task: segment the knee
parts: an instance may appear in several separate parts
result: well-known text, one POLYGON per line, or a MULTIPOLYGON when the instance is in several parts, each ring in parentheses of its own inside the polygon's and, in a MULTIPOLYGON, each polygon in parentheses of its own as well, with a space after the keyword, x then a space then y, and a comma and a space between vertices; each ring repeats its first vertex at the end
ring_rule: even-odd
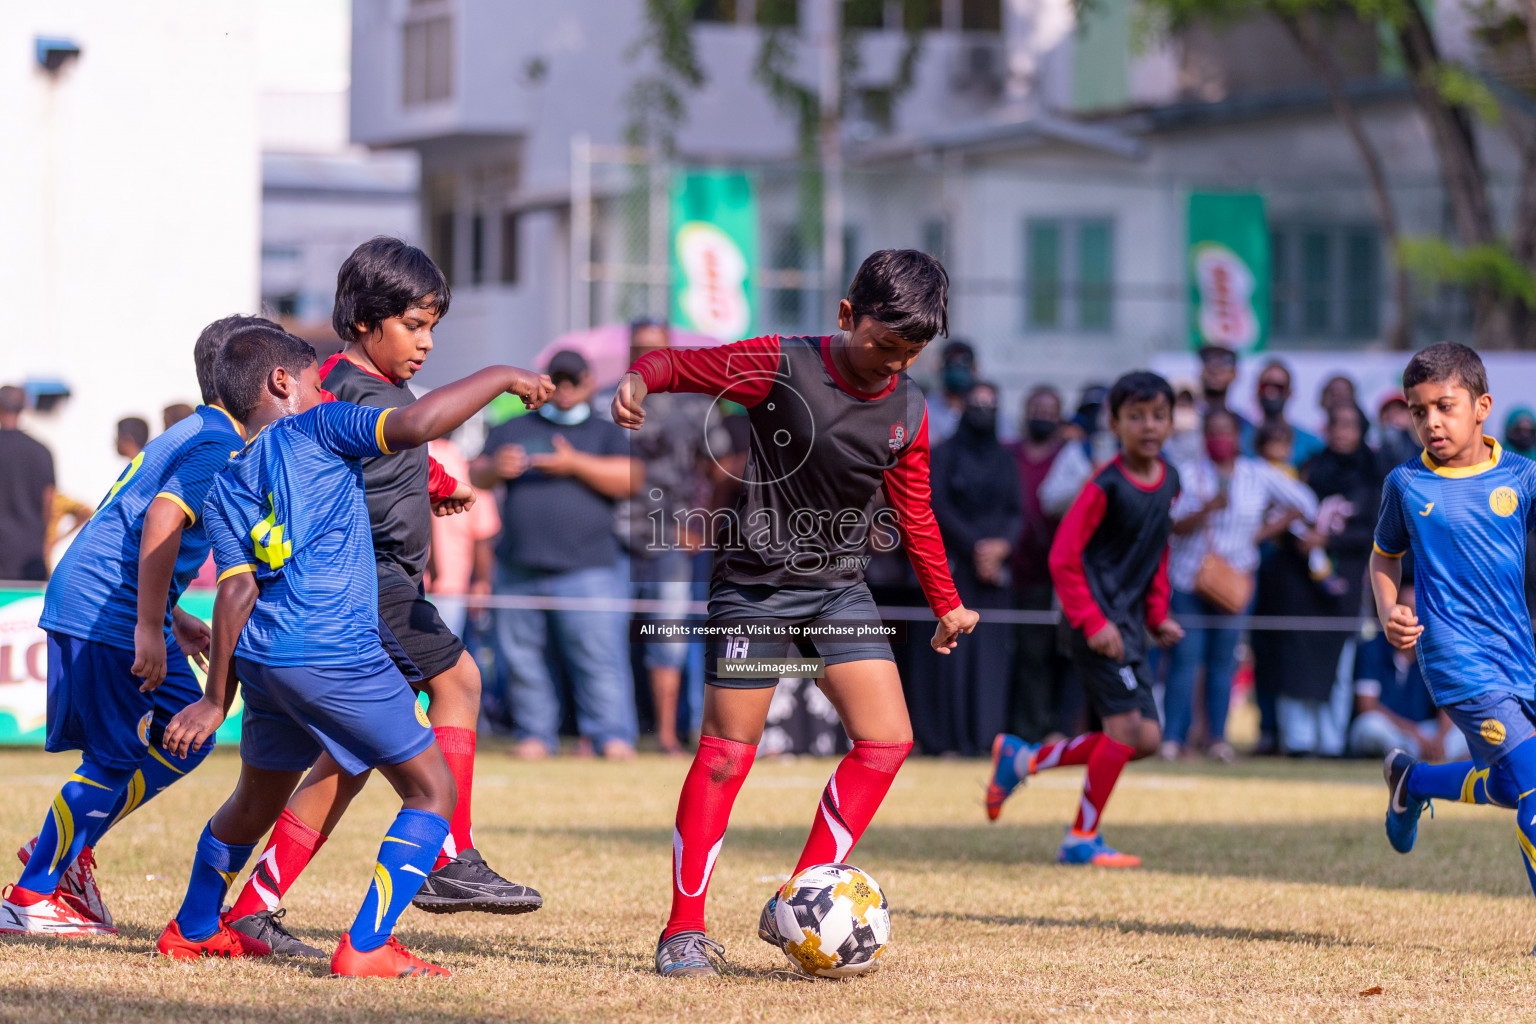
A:
POLYGON ((463 699, 478 702, 480 698, 482 682, 478 666, 468 652, 464 651, 457 662, 449 669, 427 681, 424 687, 432 700, 448 700, 463 699))
POLYGON ((420 809, 427 810, 446 819, 451 817, 458 800, 457 787, 453 776, 444 764, 440 771, 434 771, 425 779, 420 796, 420 809))

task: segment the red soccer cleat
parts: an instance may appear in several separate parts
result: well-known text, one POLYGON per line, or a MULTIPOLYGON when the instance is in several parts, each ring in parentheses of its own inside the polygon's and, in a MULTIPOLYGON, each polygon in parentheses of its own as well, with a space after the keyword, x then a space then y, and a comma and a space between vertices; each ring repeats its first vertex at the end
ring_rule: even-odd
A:
MULTIPOLYGON (((95 863, 92 847, 85 847, 74 862, 68 866, 60 877, 57 895, 87 919, 109 926, 113 925, 113 919, 107 908, 93 873, 95 863)), ((39 837, 34 836, 17 851, 18 858, 24 866, 29 862, 39 837)))
POLYGON ((447 977, 452 974, 449 970, 426 962, 410 953, 396 938, 390 937, 383 946, 369 952, 359 952, 353 947, 349 934, 343 934, 331 960, 331 977, 447 977))
POLYGON ((0 904, 0 934, 73 936, 118 934, 114 926, 93 920, 83 914, 70 902, 58 894, 41 894, 16 886, 9 886, 0 904))
POLYGON ((171 959, 190 960, 208 957, 233 958, 248 955, 238 935, 221 922, 217 931, 205 939, 198 941, 189 940, 184 937, 176 920, 172 919, 161 934, 156 947, 159 954, 171 959))

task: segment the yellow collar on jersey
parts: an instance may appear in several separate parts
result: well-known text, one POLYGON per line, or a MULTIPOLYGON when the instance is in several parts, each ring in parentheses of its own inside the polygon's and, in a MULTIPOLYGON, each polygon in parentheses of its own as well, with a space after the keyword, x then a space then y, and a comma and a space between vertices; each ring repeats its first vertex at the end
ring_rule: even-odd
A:
POLYGON ((1483 435, 1483 443, 1491 449, 1489 458, 1472 466, 1464 467, 1451 467, 1441 466, 1433 461, 1427 450, 1421 453, 1421 460, 1426 467, 1438 475, 1447 478, 1465 478, 1475 476, 1494 468, 1500 461, 1502 454, 1502 447, 1494 437, 1483 435))

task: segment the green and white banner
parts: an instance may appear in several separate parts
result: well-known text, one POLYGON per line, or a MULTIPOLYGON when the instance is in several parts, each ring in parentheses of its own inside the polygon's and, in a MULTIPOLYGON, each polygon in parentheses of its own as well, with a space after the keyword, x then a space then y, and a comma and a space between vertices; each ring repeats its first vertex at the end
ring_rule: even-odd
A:
POLYGON ((1252 350, 1264 347, 1268 337, 1270 296, 1270 244, 1263 196, 1256 194, 1192 193, 1189 199, 1188 222, 1191 346, 1220 345, 1237 350, 1252 350))
MULTIPOLYGON (((43 608, 43 589, 39 588, 0 588, 0 744, 42 746, 46 732, 47 662, 47 636, 38 624, 43 608)), ((211 620, 214 595, 212 590, 193 590, 184 595, 180 604, 185 611, 206 621, 211 620)), ((238 697, 231 714, 217 734, 219 743, 236 743, 239 737, 241 704, 238 697)), ((200 682, 204 675, 194 666, 200 682)))
POLYGON ((741 172, 700 170, 680 172, 673 177, 671 192, 671 226, 672 323, 724 342, 751 336, 756 318, 753 306, 753 266, 757 252, 758 211, 752 180, 741 172))

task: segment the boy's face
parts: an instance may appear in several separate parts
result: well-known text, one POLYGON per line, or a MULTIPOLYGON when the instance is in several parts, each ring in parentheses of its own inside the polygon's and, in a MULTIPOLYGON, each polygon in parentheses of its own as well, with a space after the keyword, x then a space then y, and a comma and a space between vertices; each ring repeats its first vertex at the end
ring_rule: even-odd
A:
POLYGON ((1405 391, 1410 417, 1421 444, 1436 462, 1447 462, 1482 444, 1483 425, 1491 411, 1492 397, 1486 394, 1473 398, 1468 388, 1457 377, 1442 381, 1425 381, 1405 391))
POLYGON ((400 315, 383 320, 371 331, 365 331, 363 325, 357 325, 361 335, 361 344, 369 358, 380 371, 396 380, 409 380, 418 372, 433 347, 432 331, 441 316, 431 308, 435 295, 428 295, 421 300, 424 306, 411 307, 400 315))
POLYGON ((1157 458, 1168 439, 1172 425, 1172 408, 1166 397, 1160 394, 1152 400, 1125 402, 1111 418, 1111 428, 1118 438, 1123 451, 1143 459, 1157 458))
POLYGON ((877 390, 892 376, 907 370, 923 351, 927 342, 911 342, 897 336, 885 325, 865 315, 855 325, 851 304, 845 299, 839 305, 839 328, 848 334, 849 339, 846 355, 855 379, 850 383, 867 390, 877 390))

